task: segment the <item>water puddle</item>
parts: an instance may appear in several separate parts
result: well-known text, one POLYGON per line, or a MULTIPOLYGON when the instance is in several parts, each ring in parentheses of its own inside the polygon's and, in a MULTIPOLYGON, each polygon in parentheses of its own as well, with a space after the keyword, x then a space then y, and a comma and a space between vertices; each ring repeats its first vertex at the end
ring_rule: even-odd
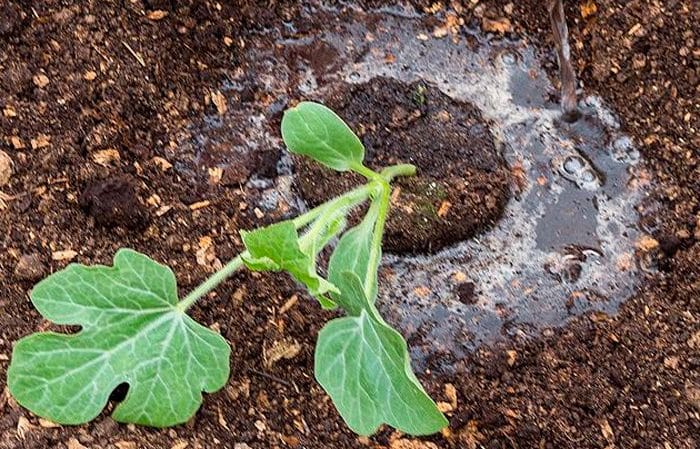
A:
MULTIPOLYGON (((290 25, 280 35, 270 31, 257 47, 249 49, 250 70, 234 75, 224 88, 243 93, 249 80, 254 79, 259 98, 269 98, 268 103, 253 102, 242 108, 247 127, 258 127, 243 140, 237 124, 218 124, 218 128, 200 130, 203 135, 229 134, 230 142, 246 141, 245 146, 282 147, 265 122, 278 116, 287 100, 320 90, 328 81, 364 82, 379 75, 407 82, 422 80, 434 84, 453 99, 473 103, 491 123, 491 131, 513 174, 514 196, 497 225, 482 235, 431 255, 407 256, 386 255, 381 271, 379 308, 407 336, 416 362, 443 355, 458 358, 481 343, 505 335, 531 335, 543 327, 563 324, 568 318, 592 309, 611 313, 633 293, 643 273, 635 258, 635 242, 639 235, 637 206, 644 197, 648 179, 632 141, 622 133, 616 118, 600 98, 585 95, 578 106, 584 117, 572 124, 562 120, 556 89, 552 86, 534 49, 526 40, 502 41, 462 27, 438 35, 419 18, 394 9, 368 13, 350 9, 341 12, 320 9, 290 25)), ((289 160, 283 156, 279 166, 281 178, 266 180, 267 197, 286 198, 290 205, 300 204, 291 185, 289 160)))

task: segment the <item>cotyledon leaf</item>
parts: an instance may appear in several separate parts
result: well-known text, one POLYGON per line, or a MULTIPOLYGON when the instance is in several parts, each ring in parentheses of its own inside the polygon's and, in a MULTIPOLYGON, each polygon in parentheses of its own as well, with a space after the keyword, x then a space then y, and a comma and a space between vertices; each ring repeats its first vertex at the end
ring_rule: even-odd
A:
POLYGON ((213 392, 223 387, 228 380, 230 347, 220 335, 200 325, 176 307, 178 299, 175 276, 170 269, 135 251, 122 249, 115 255, 113 267, 72 264, 36 285, 31 294, 32 301, 43 316, 57 324, 82 326, 81 332, 72 335, 50 332, 35 333, 22 339, 16 344, 8 372, 8 384, 10 391, 20 404, 38 415, 62 424, 81 424, 94 418, 102 411, 115 387, 123 383, 129 383, 128 395, 112 413, 114 420, 158 427, 164 427, 186 422, 202 404, 202 392, 213 392))
POLYGON ((302 250, 297 230, 292 221, 284 221, 251 231, 241 231, 242 239, 248 252, 242 256, 244 262, 249 269, 256 271, 287 271, 299 282, 305 285, 313 296, 326 308, 333 308, 335 304, 325 296, 330 292, 338 292, 335 286, 317 274, 315 267, 315 254, 308 254, 302 250))
POLYGON ((342 119, 330 109, 320 104, 312 102, 302 102, 284 113, 281 128, 283 139, 289 150, 295 153, 305 155, 337 171, 346 171, 362 164, 364 157, 364 147, 360 140, 342 119))
POLYGON ((315 374, 318 381, 330 396, 340 414, 351 429, 360 435, 371 435, 384 423, 411 435, 424 435, 436 433, 449 423, 422 387, 411 370, 406 344, 400 334, 386 324, 379 316, 368 310, 362 310, 359 315, 335 319, 326 324, 319 334, 315 354, 315 374))

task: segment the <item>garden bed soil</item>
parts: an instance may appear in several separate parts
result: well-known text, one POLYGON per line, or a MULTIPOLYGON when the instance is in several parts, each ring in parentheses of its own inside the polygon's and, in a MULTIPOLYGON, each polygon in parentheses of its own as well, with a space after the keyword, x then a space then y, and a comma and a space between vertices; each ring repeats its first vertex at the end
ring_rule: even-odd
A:
MULTIPOLYGON (((637 142, 657 183, 651 195, 660 205, 648 244, 658 249, 658 272, 612 316, 592 312, 532 339, 507 339, 483 346, 445 372, 438 363, 417 374, 434 398, 451 404, 449 432, 422 440, 409 440, 386 428, 370 439, 356 437, 346 427, 313 377, 313 350, 317 332, 328 316, 285 275, 240 273, 191 310, 195 319, 220 331, 232 345, 232 377, 223 391, 207 396, 199 413, 184 426, 159 430, 117 424, 109 418, 110 404, 102 415, 87 425, 66 428, 41 420, 15 404, 4 385, 13 342, 24 335, 51 327, 33 308, 27 295, 34 282, 70 262, 109 263, 118 247, 132 247, 174 267, 182 293, 188 291, 242 248, 237 232, 284 216, 284 211, 263 212, 249 206, 255 189, 242 187, 248 177, 274 169, 277 148, 260 148, 223 176, 187 168, 198 157, 174 152, 193 124, 225 107, 217 90, 231 72, 246 70, 241 56, 248 45, 268 39, 263 31, 271 27, 304 28, 299 2, 175 2, 158 0, 125 2, 7 1, 0 4, 0 151, 0 193, 0 406, 0 448, 331 448, 696 448, 700 431, 700 126, 699 11, 693 1, 582 0, 567 2, 575 64, 586 92, 597 92, 620 115, 624 128, 637 142)), ((468 24, 527 36, 550 60, 551 75, 556 73, 546 14, 539 0, 499 1, 452 2, 451 9, 468 24)), ((266 102, 264 85, 251 78, 228 102, 266 102)), ((416 7, 426 14, 426 31, 444 21, 446 8, 416 0, 416 7)), ((270 120, 270 133, 277 133, 278 120, 270 120)), ((399 127, 397 141, 410 136, 399 127)), ((372 8, 384 2, 360 2, 372 8)))

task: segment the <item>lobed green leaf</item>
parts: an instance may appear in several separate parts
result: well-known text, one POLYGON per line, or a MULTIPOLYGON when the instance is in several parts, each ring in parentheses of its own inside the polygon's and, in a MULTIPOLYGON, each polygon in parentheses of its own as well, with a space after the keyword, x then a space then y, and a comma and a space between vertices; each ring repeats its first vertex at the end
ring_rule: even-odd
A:
POLYGON ((295 153, 308 156, 328 167, 338 171, 345 171, 361 165, 364 158, 364 147, 361 141, 342 119, 330 109, 320 104, 312 102, 301 102, 296 106, 284 112, 281 128, 283 139, 289 150, 295 153))
POLYGON ((8 385, 12 394, 20 404, 39 415, 61 424, 80 424, 95 418, 105 406, 112 391, 123 382, 129 385, 128 395, 115 409, 112 416, 117 421, 160 427, 175 425, 189 420, 202 403, 202 392, 213 392, 223 387, 228 380, 230 347, 220 335, 202 326, 176 308, 178 297, 175 277, 170 269, 135 251, 123 249, 115 255, 113 267, 99 266, 89 267, 73 264, 36 285, 31 294, 32 302, 44 317, 58 324, 79 325, 83 330, 73 335, 50 332, 37 333, 21 339, 15 346, 8 374, 8 385))

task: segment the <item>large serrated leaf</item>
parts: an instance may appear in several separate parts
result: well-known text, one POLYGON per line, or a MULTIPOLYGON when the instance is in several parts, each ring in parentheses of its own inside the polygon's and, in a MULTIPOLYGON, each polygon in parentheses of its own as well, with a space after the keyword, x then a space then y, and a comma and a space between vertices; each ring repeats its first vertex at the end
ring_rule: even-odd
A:
POLYGON ((302 102, 284 113, 282 123, 282 133, 283 139, 289 150, 295 153, 305 155, 337 171, 346 171, 354 167, 361 165, 364 158, 364 147, 360 140, 353 132, 344 121, 328 108, 320 104, 312 102, 302 102))
POLYGON ((421 386, 410 369, 406 343, 398 333, 368 311, 363 310, 359 316, 334 319, 323 327, 319 335, 315 355, 315 373, 318 381, 332 398, 334 404, 345 421, 352 430, 361 435, 370 435, 385 423, 411 435, 425 435, 437 432, 448 424, 445 418, 421 386))
POLYGON ((243 254, 243 261, 249 269, 259 271, 287 271, 299 282, 305 285, 311 294, 319 300, 324 307, 330 308, 335 305, 325 295, 331 292, 338 292, 334 285, 317 274, 315 267, 315 254, 309 254, 302 250, 297 230, 292 221, 285 221, 252 231, 240 231, 243 241, 248 251, 248 255, 243 254))
POLYGON ((185 422, 195 413, 202 401, 202 392, 214 392, 226 384, 229 374, 229 346, 220 335, 200 325, 176 307, 178 298, 175 276, 170 269, 133 250, 121 250, 115 255, 113 267, 99 266, 90 267, 74 264, 42 281, 32 290, 32 302, 44 317, 58 324, 79 325, 83 330, 73 335, 49 332, 33 334, 20 340, 16 345, 8 372, 8 387, 19 403, 39 415, 61 424, 77 424, 89 421, 101 412, 114 388, 123 383, 129 384, 128 394, 112 413, 115 420, 159 427, 169 426, 185 422))

